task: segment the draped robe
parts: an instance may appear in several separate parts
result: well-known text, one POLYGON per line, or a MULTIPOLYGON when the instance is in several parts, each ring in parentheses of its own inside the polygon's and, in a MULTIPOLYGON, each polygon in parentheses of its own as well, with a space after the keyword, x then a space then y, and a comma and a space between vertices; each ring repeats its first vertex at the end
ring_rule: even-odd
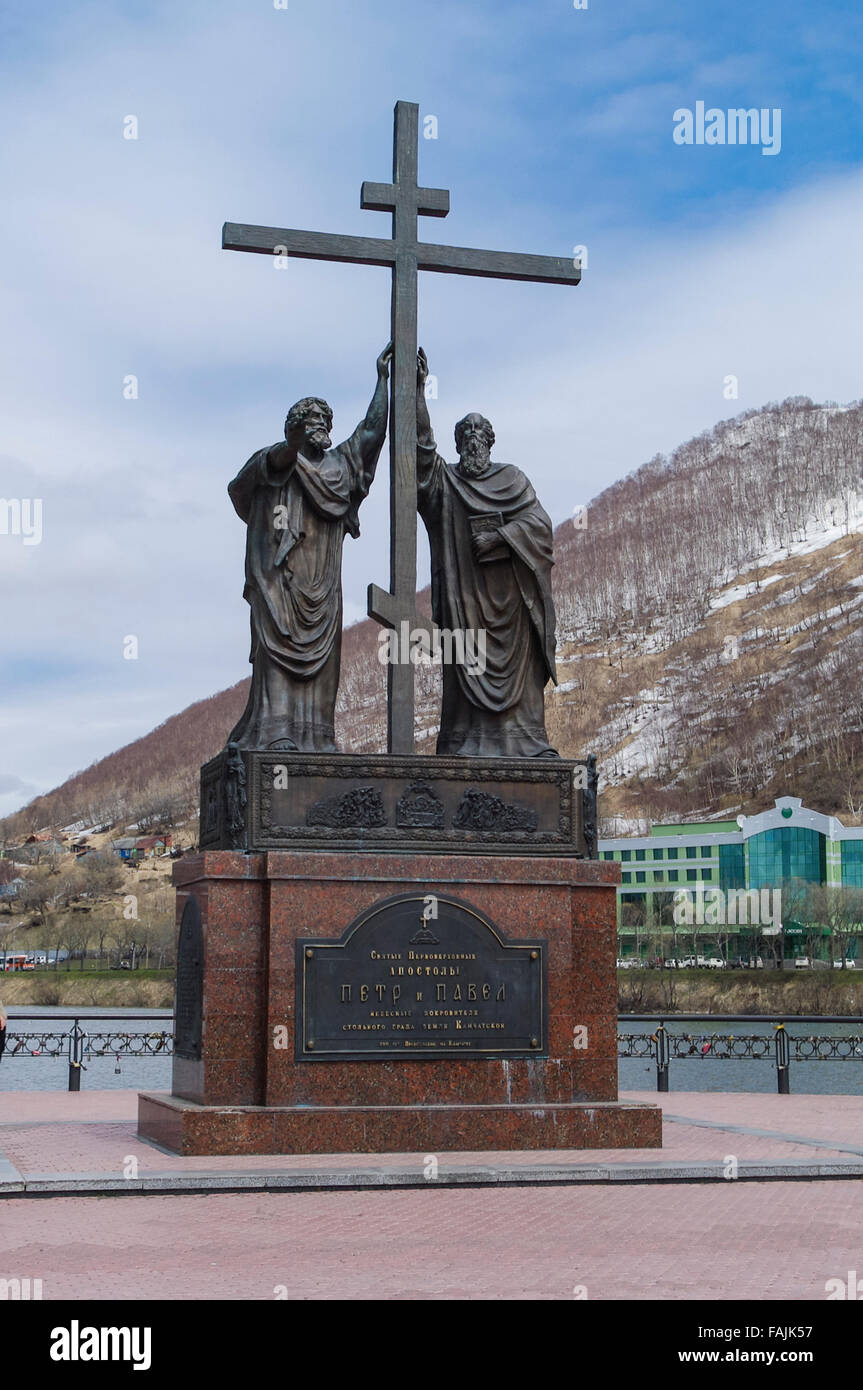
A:
POLYGON ((335 751, 334 710, 339 677, 342 621, 341 557, 344 535, 359 536, 358 508, 371 486, 380 448, 362 450, 359 427, 348 441, 328 451, 318 465, 300 455, 287 471, 275 471, 267 447, 255 453, 227 489, 238 514, 247 525, 244 598, 250 603, 252 683, 246 710, 228 739, 242 748, 266 748, 288 739, 301 751, 335 751))
POLYGON ((545 728, 543 690, 549 678, 556 683, 555 654, 555 615, 551 588, 552 524, 525 475, 516 466, 491 463, 486 473, 472 477, 445 463, 432 444, 417 447, 418 508, 429 534, 432 563, 432 613, 438 627, 485 634, 485 671, 473 670, 470 663, 444 663, 441 723, 437 753, 467 756, 553 756, 545 728), (492 525, 506 546, 505 559, 477 560, 472 551, 472 518, 502 513, 503 526, 492 525))

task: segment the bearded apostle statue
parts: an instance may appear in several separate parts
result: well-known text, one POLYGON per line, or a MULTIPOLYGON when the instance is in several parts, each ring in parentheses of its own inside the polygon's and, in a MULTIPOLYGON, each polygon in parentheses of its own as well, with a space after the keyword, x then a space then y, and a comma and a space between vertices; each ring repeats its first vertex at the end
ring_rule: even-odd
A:
POLYGON ((247 528, 244 596, 250 604, 252 681, 247 706, 227 742, 238 750, 250 749, 319 752, 335 752, 334 710, 339 679, 343 609, 341 575, 344 536, 359 537, 358 511, 373 481, 387 426, 387 385, 392 352, 391 344, 377 358, 377 384, 366 415, 346 441, 332 448, 332 410, 325 400, 308 396, 290 407, 285 424, 285 440, 255 452, 228 488, 231 501, 247 528))
POLYGON ((418 509, 428 532, 431 554, 433 620, 439 628, 465 633, 468 648, 485 653, 482 663, 444 662, 442 674, 443 694, 437 754, 477 757, 558 757, 549 744, 544 715, 544 686, 555 681, 555 615, 551 585, 553 526, 525 475, 514 465, 497 463, 490 458, 495 438, 490 422, 479 414, 468 414, 454 427, 458 464, 450 465, 437 453, 424 389, 429 367, 424 351, 419 349, 417 376, 417 471, 418 509))

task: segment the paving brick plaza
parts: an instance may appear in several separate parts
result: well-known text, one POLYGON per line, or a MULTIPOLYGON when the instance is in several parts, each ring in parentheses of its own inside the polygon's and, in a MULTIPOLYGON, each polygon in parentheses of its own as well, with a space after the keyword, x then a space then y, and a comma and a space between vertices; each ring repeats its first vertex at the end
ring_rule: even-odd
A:
POLYGON ((661 1152, 553 1153, 181 1159, 136 1139, 134 1092, 58 1093, 0 1093, 0 1276, 41 1278, 46 1299, 338 1299, 675 1299, 824 1300, 826 1282, 863 1266, 863 1097, 673 1094, 663 1097, 666 1142, 661 1152), (325 1189, 206 1191, 207 1182, 295 1181, 319 1174, 325 1189), (165 1185, 163 1192, 133 1192, 135 1176, 165 1185), (58 1195, 30 1195, 30 1186, 54 1180, 58 1195), (357 1179, 377 1186, 339 1190, 332 1183, 357 1179), (494 1180, 518 1167, 527 1183, 494 1180), (687 1172, 702 1180, 663 1181, 672 1172, 687 1172), (393 1174, 418 1186, 385 1186, 393 1174), (460 1172, 472 1185, 447 1186, 460 1172), (624 1181, 625 1169, 650 1176, 624 1181), (185 1180, 201 1190, 176 1190, 185 1180))

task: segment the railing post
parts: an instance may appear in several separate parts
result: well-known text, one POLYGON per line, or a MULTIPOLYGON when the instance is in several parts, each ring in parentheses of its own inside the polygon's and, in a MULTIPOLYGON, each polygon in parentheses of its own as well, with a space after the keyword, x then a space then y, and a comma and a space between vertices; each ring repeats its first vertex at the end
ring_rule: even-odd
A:
POLYGON ((68 1092, 76 1092, 80 1091, 84 1034, 79 1025, 79 1021, 76 1017, 70 1034, 69 1051, 69 1063, 68 1092))
POLYGON ((657 1093, 667 1093, 669 1089, 669 1069, 670 1053, 668 1035, 664 1025, 661 1021, 651 1039, 654 1042, 657 1074, 657 1093))
POLYGON ((790 1095, 790 1042, 784 1023, 775 1024, 775 1061, 777 1072, 777 1084, 778 1094, 790 1095))

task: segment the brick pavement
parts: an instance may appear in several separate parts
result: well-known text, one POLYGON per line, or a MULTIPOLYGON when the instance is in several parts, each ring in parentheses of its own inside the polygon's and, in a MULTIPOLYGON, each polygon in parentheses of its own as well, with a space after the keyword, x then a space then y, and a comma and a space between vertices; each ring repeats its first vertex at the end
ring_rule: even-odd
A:
MULTIPOLYGON (((564 1162, 581 1164, 710 1160, 722 1163, 727 1155, 755 1159, 847 1158, 856 1148, 863 1154, 863 1097, 677 1093, 660 1096, 647 1091, 622 1098, 661 1102, 665 1112, 697 1123, 665 1122, 663 1150, 611 1150, 446 1154, 442 1167, 505 1163, 511 1167, 564 1162), (818 1148, 799 1141, 801 1136, 817 1140, 818 1148), (784 1140, 771 1137, 776 1133, 793 1137, 784 1140)), ((108 1091, 72 1094, 64 1092, 0 1093, 0 1150, 22 1174, 67 1172, 121 1174, 129 1157, 135 1158, 140 1172, 255 1172, 280 1167, 300 1169, 364 1167, 417 1168, 424 1155, 347 1155, 321 1156, 177 1157, 136 1138, 137 1092, 108 1091)))
POLYGON ((589 1299, 824 1299, 826 1280, 863 1267, 863 1184, 827 1182, 757 1184, 576 1187, 217 1195, 30 1199, 8 1197, 1 1208, 0 1272, 42 1278, 45 1299, 271 1299, 280 1285, 291 1299, 571 1299, 576 1286, 585 1286, 589 1299))
MULTIPOLYGON (((0 1207, 0 1277, 41 1277, 46 1298, 272 1299, 282 1286, 290 1299, 568 1299, 583 1285, 590 1299, 824 1299, 826 1281, 863 1268, 863 1181, 848 1181, 582 1186, 336 1191, 35 1198, 7 1196, 0 1207)), ((253 1171, 275 1167, 357 1167, 357 1156, 182 1159, 139 1142, 135 1136, 136 1092, 44 1093, 0 1093, 0 1148, 24 1173, 74 1171, 114 1173, 130 1154, 144 1171, 253 1171)), ((686 1122, 666 1121, 664 1150, 640 1154, 649 1161, 737 1157, 844 1157, 863 1144, 863 1097, 643 1093, 686 1122)), ((441 1171, 467 1163, 624 1162, 640 1155, 620 1150, 612 1153, 441 1155, 441 1171)), ((422 1155, 362 1156, 361 1165, 417 1165, 422 1155)))

